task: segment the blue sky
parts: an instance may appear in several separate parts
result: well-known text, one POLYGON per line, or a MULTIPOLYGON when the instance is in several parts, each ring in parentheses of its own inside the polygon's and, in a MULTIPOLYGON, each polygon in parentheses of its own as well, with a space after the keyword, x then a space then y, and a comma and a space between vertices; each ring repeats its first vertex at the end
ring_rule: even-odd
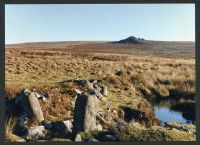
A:
POLYGON ((5 16, 5 40, 7 45, 8 44, 30 42, 60 41, 99 40, 107 40, 109 41, 122 39, 131 36, 142 37, 149 40, 179 41, 195 41, 195 4, 81 4, 77 5, 73 4, 59 5, 48 5, 6 5, 5 16))

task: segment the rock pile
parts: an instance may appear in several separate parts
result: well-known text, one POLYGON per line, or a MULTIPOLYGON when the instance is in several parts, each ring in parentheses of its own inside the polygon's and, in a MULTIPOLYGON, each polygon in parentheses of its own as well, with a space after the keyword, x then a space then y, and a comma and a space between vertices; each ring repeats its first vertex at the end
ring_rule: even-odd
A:
MULTIPOLYGON (((81 137, 79 133, 82 132, 86 132, 93 130, 103 131, 103 128, 99 121, 102 122, 107 123, 110 118, 111 120, 115 118, 117 121, 118 115, 116 109, 111 109, 111 105, 108 105, 109 119, 105 117, 99 110, 98 102, 101 100, 106 101, 106 96, 108 95, 108 91, 106 86, 102 84, 102 82, 98 80, 83 80, 77 79, 73 82, 79 86, 88 88, 83 92, 78 89, 74 89, 76 95, 72 103, 73 109, 73 119, 69 120, 60 121, 52 122, 45 121, 40 105, 39 101, 45 101, 48 97, 48 92, 41 94, 37 93, 36 90, 32 90, 32 91, 28 89, 22 90, 20 94, 16 97, 16 104, 24 110, 21 112, 18 120, 19 124, 24 125, 27 121, 29 119, 33 117, 40 123, 40 126, 36 126, 28 128, 27 133, 27 140, 36 140, 44 138, 47 134, 48 131, 50 131, 57 134, 64 135, 67 133, 71 133, 76 134, 75 141, 82 141, 81 137)), ((108 133, 108 136, 104 136, 109 140, 112 140, 108 133)), ((90 141, 98 141, 95 139, 90 139, 90 141)))

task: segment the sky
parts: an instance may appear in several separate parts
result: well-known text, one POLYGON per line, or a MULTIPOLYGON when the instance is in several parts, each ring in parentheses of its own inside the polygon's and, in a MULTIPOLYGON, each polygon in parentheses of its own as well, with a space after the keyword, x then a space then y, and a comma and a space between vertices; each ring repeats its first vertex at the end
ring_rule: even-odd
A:
POLYGON ((8 5, 7 3, 5 10, 5 38, 6 44, 10 44, 30 42, 66 41, 116 41, 131 36, 140 37, 149 40, 176 41, 195 41, 195 4, 77 4, 67 4, 63 5, 55 4, 49 4, 41 5, 37 4, 33 5, 8 5))

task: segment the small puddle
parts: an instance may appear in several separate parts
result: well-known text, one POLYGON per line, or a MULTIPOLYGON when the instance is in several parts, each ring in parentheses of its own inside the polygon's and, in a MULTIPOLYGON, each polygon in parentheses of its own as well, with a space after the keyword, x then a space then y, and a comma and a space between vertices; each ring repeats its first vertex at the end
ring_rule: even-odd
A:
POLYGON ((170 100, 164 100, 157 102, 153 102, 154 111, 157 118, 160 120, 161 124, 165 123, 166 122, 171 122, 173 121, 186 124, 192 124, 192 120, 189 120, 183 117, 183 112, 176 111, 172 109, 171 110, 171 106, 176 104, 177 103, 176 100, 172 100, 168 99, 170 100))

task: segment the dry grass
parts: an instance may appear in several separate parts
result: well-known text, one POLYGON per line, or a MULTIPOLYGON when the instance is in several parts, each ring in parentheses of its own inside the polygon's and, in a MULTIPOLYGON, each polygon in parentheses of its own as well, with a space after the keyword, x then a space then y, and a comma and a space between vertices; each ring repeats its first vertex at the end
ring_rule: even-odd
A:
MULTIPOLYGON (((169 130, 162 127, 156 126, 151 127, 153 128, 144 128, 142 127, 138 124, 134 122, 132 122, 126 125, 123 125, 118 128, 114 127, 112 129, 118 136, 118 140, 121 141, 195 141, 196 139, 194 126, 188 126, 186 127, 190 130, 190 134, 188 136, 188 132, 180 131, 176 129, 169 129, 169 130)), ((183 126, 183 125, 175 123, 174 126, 183 126)))
POLYGON ((14 134, 14 129, 16 125, 17 121, 17 118, 12 116, 11 117, 7 117, 6 119, 5 126, 5 137, 6 141, 11 142, 20 142, 25 140, 21 137, 14 134))
MULTIPOLYGON (((42 102, 41 105, 46 119, 50 121, 56 121, 70 118, 73 112, 70 113, 71 109, 71 102, 75 94, 74 90, 72 89, 77 88, 83 91, 86 89, 77 86, 70 82, 57 83, 67 80, 73 80, 77 78, 88 79, 94 79, 101 80, 108 88, 108 93, 107 100, 113 108, 117 108, 120 106, 124 106, 129 107, 134 110, 137 110, 146 114, 152 114, 151 117, 154 118, 153 110, 148 100, 155 98, 180 97, 185 96, 194 101, 195 93, 195 61, 193 53, 172 54, 168 53, 164 54, 157 53, 153 54, 145 52, 156 49, 160 49, 153 44, 149 45, 125 46, 121 49, 122 45, 116 45, 112 44, 108 45, 97 44, 89 44, 85 45, 79 44, 79 45, 67 47, 52 48, 47 45, 40 50, 36 47, 10 48, 6 51, 6 77, 6 100, 10 100, 16 96, 23 88, 35 88, 39 93, 46 90, 51 94, 47 102, 42 102), (111 50, 107 48, 111 46, 111 50)), ((109 105, 104 102, 100 102, 99 106, 104 112, 109 105)), ((182 47, 184 45, 177 46, 172 44, 169 50, 176 47, 182 47)), ((185 47, 189 45, 188 43, 185 47)))

